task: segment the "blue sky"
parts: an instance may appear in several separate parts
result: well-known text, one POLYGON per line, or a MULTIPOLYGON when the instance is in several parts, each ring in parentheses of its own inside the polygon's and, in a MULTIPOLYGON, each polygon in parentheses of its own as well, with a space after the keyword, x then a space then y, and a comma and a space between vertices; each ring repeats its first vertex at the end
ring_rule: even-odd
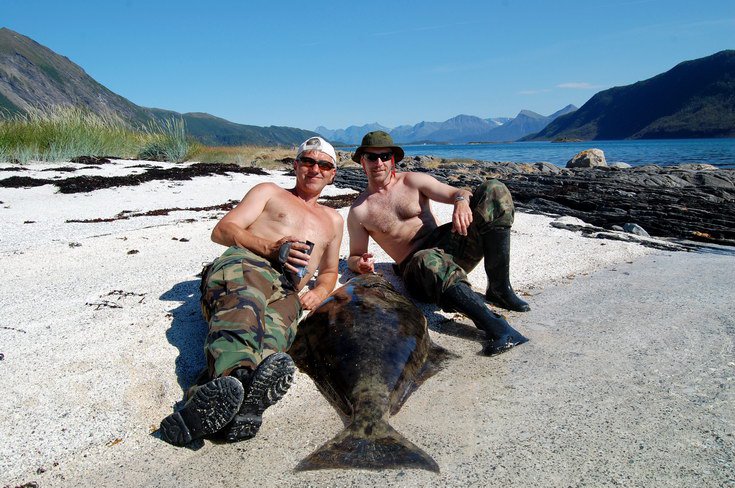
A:
POLYGON ((389 127, 426 121, 442 121, 461 113, 483 117, 514 116, 524 108, 547 116, 570 103, 581 106, 598 91, 650 78, 681 62, 735 47, 735 0, 591 0, 381 1, 362 2, 338 1, 162 1, 0 0, 0 24, 27 36, 72 60, 103 85, 137 104, 186 112, 206 112, 236 122, 263 126, 278 125, 312 129, 320 125, 332 129, 377 122, 389 127))

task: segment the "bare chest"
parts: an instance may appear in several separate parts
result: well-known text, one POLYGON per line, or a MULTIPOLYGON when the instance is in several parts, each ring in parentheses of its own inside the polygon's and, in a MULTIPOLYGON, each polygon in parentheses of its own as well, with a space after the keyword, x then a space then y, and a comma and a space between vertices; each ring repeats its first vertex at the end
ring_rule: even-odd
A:
POLYGON ((414 220, 420 219, 422 209, 417 198, 412 198, 402 192, 396 192, 392 194, 376 194, 372 195, 367 199, 365 208, 366 212, 363 224, 369 232, 378 232, 382 234, 393 234, 400 233, 403 226, 414 220))
POLYGON ((297 237, 302 240, 309 240, 316 243, 325 242, 331 239, 334 232, 331 226, 330 221, 323 208, 310 208, 293 202, 289 199, 285 199, 278 202, 272 202, 267 205, 262 214, 253 225, 259 230, 261 234, 266 234, 275 239, 290 235, 297 237))

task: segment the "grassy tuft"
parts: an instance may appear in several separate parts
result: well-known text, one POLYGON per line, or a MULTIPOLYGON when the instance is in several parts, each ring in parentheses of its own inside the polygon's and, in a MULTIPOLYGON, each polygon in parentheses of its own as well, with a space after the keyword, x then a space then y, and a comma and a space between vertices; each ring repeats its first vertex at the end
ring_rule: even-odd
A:
POLYGON ((160 161, 181 162, 187 160, 191 145, 187 138, 186 133, 184 120, 180 118, 178 119, 166 119, 162 121, 151 122, 148 124, 146 132, 149 136, 149 141, 142 150, 138 153, 137 158, 147 160, 160 161))
POLYGON ((155 126, 150 126, 144 130, 135 129, 113 114, 97 115, 79 108, 64 106, 58 106, 47 110, 34 110, 26 113, 16 114, 4 113, 0 115, 0 161, 26 163, 30 161, 66 161, 79 156, 111 156, 125 158, 134 158, 144 153, 145 149, 157 144, 163 159, 176 162, 184 160, 189 150, 189 144, 186 139, 183 120, 164 121, 155 126))

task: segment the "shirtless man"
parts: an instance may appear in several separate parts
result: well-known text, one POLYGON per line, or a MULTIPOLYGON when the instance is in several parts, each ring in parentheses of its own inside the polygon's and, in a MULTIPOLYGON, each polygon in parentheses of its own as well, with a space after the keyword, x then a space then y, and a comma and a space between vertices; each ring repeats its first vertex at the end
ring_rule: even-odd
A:
POLYGON ((381 131, 367 133, 351 159, 362 165, 368 180, 368 187, 354 202, 349 212, 347 222, 350 241, 349 268, 358 273, 374 272, 373 255, 368 252, 369 236, 396 261, 399 272, 409 291, 420 300, 438 304, 443 310, 465 313, 489 339, 484 351, 487 355, 498 354, 529 340, 509 325, 504 318, 490 311, 480 296, 472 291, 466 275, 484 258, 488 282, 485 298, 492 303, 510 310, 527 311, 530 307, 514 293, 509 281, 510 227, 513 221, 514 209, 512 199, 505 185, 496 180, 487 180, 473 192, 449 186, 424 173, 396 173, 395 164, 404 157, 404 151, 394 144, 389 134, 381 131), (430 207, 431 200, 454 205, 452 223, 438 226, 430 207))
POLYGON ((163 439, 175 445, 184 445, 220 430, 226 440, 235 441, 253 438, 261 424, 263 411, 281 398, 290 386, 295 369, 293 361, 286 353, 295 336, 298 320, 303 309, 312 309, 321 303, 334 288, 338 274, 339 253, 344 221, 337 212, 316 202, 325 186, 333 182, 336 175, 336 155, 332 146, 321 137, 312 137, 299 146, 294 166, 296 187, 286 190, 272 183, 262 183, 253 187, 236 207, 222 218, 212 232, 212 240, 229 248, 202 272, 202 312, 210 327, 205 347, 207 367, 184 408, 162 420, 160 431, 163 439), (313 288, 299 297, 299 292, 319 269, 313 288))

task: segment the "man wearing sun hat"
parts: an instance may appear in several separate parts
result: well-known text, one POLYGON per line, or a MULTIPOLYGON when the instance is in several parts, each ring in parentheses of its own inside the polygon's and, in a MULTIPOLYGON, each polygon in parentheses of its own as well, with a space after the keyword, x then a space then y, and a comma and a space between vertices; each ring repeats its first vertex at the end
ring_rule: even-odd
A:
POLYGON ((288 190, 271 183, 261 183, 252 187, 239 204, 221 219, 212 231, 212 240, 229 248, 203 271, 200 289, 202 310, 209 327, 205 348, 207 366, 183 409, 168 416, 161 422, 160 433, 164 440, 175 445, 185 445, 196 439, 221 431, 227 441, 237 441, 252 438, 261 426, 263 411, 281 398, 290 386, 295 370, 294 362, 286 353, 294 339, 298 320, 303 309, 312 309, 322 302, 334 288, 338 274, 339 252, 343 230, 343 219, 335 210, 320 205, 317 200, 325 186, 333 182, 336 174, 336 154, 332 145, 320 137, 311 137, 299 146, 293 168, 296 176, 295 186, 288 190), (317 269, 319 273, 311 289, 299 297, 299 291, 307 285, 317 269))
POLYGON ((466 314, 489 338, 484 352, 489 355, 501 353, 528 340, 509 325, 505 319, 489 310, 481 297, 472 291, 467 275, 483 258, 488 279, 487 301, 503 308, 526 312, 530 307, 514 293, 509 281, 510 233, 514 212, 512 197, 504 184, 494 179, 487 180, 472 192, 443 184, 428 174, 413 172, 396 173, 396 165, 404 156, 403 148, 395 145, 390 135, 382 131, 374 131, 365 135, 352 157, 353 161, 360 163, 366 173, 368 185, 351 206, 347 220, 350 242, 349 268, 358 273, 374 272, 373 256, 367 251, 370 236, 397 264, 397 269, 409 292, 419 299, 437 304, 447 311, 456 311, 466 314), (430 206, 431 200, 454 205, 452 222, 438 227, 430 206))

